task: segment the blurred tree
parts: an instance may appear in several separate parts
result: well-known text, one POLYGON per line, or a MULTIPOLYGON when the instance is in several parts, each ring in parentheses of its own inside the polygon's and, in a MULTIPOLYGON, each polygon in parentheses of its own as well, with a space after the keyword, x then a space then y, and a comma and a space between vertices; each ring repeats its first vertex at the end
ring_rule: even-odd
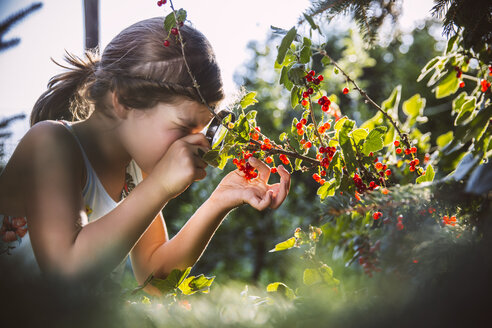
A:
MULTIPOLYGON (((38 10, 42 7, 42 3, 37 2, 30 5, 30 6, 15 13, 6 18, 4 21, 0 22, 0 53, 9 49, 19 44, 20 42, 20 38, 15 38, 8 40, 4 40, 5 35, 13 26, 21 21, 26 17, 32 13, 38 10)), ((10 117, 4 118, 0 120, 0 168, 3 168, 3 164, 6 153, 5 144, 6 140, 10 137, 12 133, 7 130, 10 124, 14 121, 25 118, 25 114, 18 114, 10 117)))

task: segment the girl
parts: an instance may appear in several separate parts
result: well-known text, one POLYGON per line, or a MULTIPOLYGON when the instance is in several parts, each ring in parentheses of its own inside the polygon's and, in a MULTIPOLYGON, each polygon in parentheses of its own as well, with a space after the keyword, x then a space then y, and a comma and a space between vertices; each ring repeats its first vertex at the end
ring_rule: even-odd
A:
MULTIPOLYGON (((184 63, 180 44, 171 40, 170 44, 162 45, 168 34, 163 29, 163 18, 154 18, 139 22, 125 29, 110 42, 98 61, 88 53, 86 61, 67 54, 66 59, 73 67, 51 79, 47 90, 36 102, 31 115, 31 128, 21 140, 0 178, 0 211, 3 215, 2 240, 10 242, 25 235, 21 247, 10 252, 28 259, 30 254, 35 267, 45 275, 66 280, 98 280, 109 275, 118 281, 128 254, 137 280, 141 285, 151 273, 162 279, 175 268, 183 269, 192 265, 198 260, 215 231, 229 211, 246 202, 258 210, 279 207, 287 195, 290 185, 290 175, 284 167, 279 167, 280 183, 268 185, 270 169, 262 162, 254 158, 248 160, 259 172, 258 178, 247 181, 237 169, 225 176, 210 197, 196 212, 174 238, 169 240, 161 211, 168 201, 182 193, 192 182, 205 178, 207 165, 197 153, 210 149, 202 131, 213 117, 199 97, 184 63)), ((184 42, 186 58, 204 99, 212 109, 224 98, 218 66, 210 44, 200 32, 186 25, 180 28, 184 42)), ((155 293, 151 285, 145 290, 155 293)))

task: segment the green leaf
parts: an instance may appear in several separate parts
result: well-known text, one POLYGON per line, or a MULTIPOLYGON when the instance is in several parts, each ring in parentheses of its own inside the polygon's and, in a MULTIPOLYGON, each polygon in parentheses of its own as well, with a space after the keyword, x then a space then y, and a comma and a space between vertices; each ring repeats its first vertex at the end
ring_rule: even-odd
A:
POLYGON ((306 20, 310 25, 311 29, 315 30, 320 28, 319 27, 316 23, 315 25, 315 23, 312 17, 313 16, 308 15, 304 13, 305 14, 303 14, 306 20))
POLYGON ((186 268, 188 269, 182 271, 178 269, 175 269, 164 279, 153 278, 150 283, 154 286, 158 288, 162 293, 166 294, 175 290, 185 279, 189 274, 191 270, 191 267, 186 268))
POLYGON ((288 133, 284 132, 280 134, 279 139, 280 141, 284 141, 286 139, 287 135, 287 134, 288 133))
POLYGON ((476 99, 475 97, 471 97, 471 99, 466 100, 461 107, 459 111, 459 113, 455 120, 454 125, 459 125, 466 121, 472 114, 474 110, 476 107, 476 99))
POLYGON ((296 239, 297 238, 293 237, 283 242, 276 244, 275 248, 269 251, 269 252, 273 252, 285 250, 295 247, 296 239))
POLYGON ((202 273, 198 276, 191 276, 185 279, 178 287, 184 295, 191 295, 197 292, 209 293, 211 285, 216 277, 205 277, 202 273))
POLYGON ((305 65, 303 64, 295 63, 289 70, 287 74, 290 81, 292 81, 295 85, 300 86, 304 86, 304 82, 305 70, 305 65))
POLYGON ((460 111, 462 106, 465 102, 468 97, 467 98, 467 93, 464 91, 460 93, 459 96, 454 99, 453 98, 452 107, 452 112, 453 114, 458 112, 460 111))
POLYGON ((305 63, 303 64, 309 63, 309 62, 311 58, 311 40, 308 38, 304 37, 303 39, 303 43, 299 58, 300 63, 305 63))
POLYGON ((253 91, 247 94, 241 99, 240 104, 242 109, 246 109, 249 106, 254 104, 258 102, 258 101, 255 97, 257 93, 253 91))
POLYGON ((446 133, 439 136, 436 140, 437 145, 441 148, 445 147, 449 142, 453 140, 453 131, 450 131, 446 133))
POLYGON ((355 125, 355 121, 347 119, 344 122, 338 134, 338 139, 343 152, 344 160, 348 170, 351 172, 355 171, 356 167, 355 162, 356 164, 356 154, 352 144, 351 140, 348 135, 354 126, 355 125))
POLYGON ((323 279, 324 282, 330 286, 335 286, 339 284, 339 280, 334 278, 333 276, 333 272, 332 268, 325 264, 323 264, 319 270, 323 279))
POLYGON ((294 300, 296 297, 294 291, 282 282, 275 282, 268 285, 267 286, 267 292, 272 293, 278 293, 290 300, 294 300))
POLYGON ((359 143, 365 140, 368 135, 368 131, 366 129, 360 128, 351 132, 351 135, 354 140, 356 145, 359 145, 359 143))
POLYGON ((289 65, 285 65, 287 66, 283 66, 281 72, 280 79, 279 83, 284 85, 286 89, 290 91, 293 88, 294 84, 289 80, 288 75, 288 70, 292 67, 289 65))
POLYGON ((425 98, 421 98, 420 94, 416 94, 410 98, 404 102, 403 101, 402 108, 404 113, 410 118, 415 118, 423 114, 423 110, 425 106, 426 99, 425 98))
POLYGON ((401 85, 398 85, 398 86, 394 88, 390 96, 385 100, 383 102, 381 106, 382 110, 395 120, 398 120, 398 108, 401 96, 401 85))
POLYGON ((459 88, 459 85, 460 81, 456 76, 456 72, 452 71, 443 79, 435 89, 436 97, 438 99, 443 98, 450 95, 455 93, 459 88))
POLYGON ((429 164, 426 169, 425 174, 421 176, 416 179, 416 183, 431 182, 433 181, 435 173, 433 168, 432 165, 429 164))
POLYGON ((371 152, 376 152, 380 150, 384 147, 383 141, 383 137, 387 129, 385 126, 379 126, 370 131, 363 145, 363 148, 362 152, 367 156, 371 152))
POLYGON ((175 18, 174 12, 172 12, 166 16, 165 20, 164 21, 164 27, 167 32, 170 33, 171 29, 176 26, 176 18, 179 22, 183 22, 187 19, 187 14, 186 10, 182 9, 177 10, 176 12, 176 16, 175 18))
POLYGON ((292 27, 287 33, 282 40, 278 50, 277 60, 276 60, 278 64, 282 64, 284 60, 286 53, 296 36, 297 32, 295 27, 292 27))
POLYGON ((337 186, 337 182, 335 178, 333 178, 328 181, 326 181, 323 185, 318 188, 317 193, 320 197, 322 201, 323 200, 327 197, 329 197, 334 196, 336 187, 337 186))
POLYGON ((299 88, 300 87, 294 86, 291 91, 291 97, 290 99, 292 108, 295 109, 298 104, 299 104, 299 88))
POLYGON ((432 70, 436 67, 440 59, 440 57, 435 57, 429 61, 424 67, 421 71, 421 73, 417 79, 417 82, 419 82, 432 70))
POLYGON ((454 47, 455 44, 458 37, 458 34, 455 34, 454 36, 450 38, 447 44, 446 52, 445 53, 447 54, 451 52, 454 47))
POLYGON ((295 163, 295 170, 300 170, 301 168, 302 159, 296 158, 295 163))
POLYGON ((329 65, 331 62, 331 61, 328 57, 324 56, 323 56, 321 60, 321 63, 325 66, 329 65))
POLYGON ((303 281, 305 285, 309 286, 313 285, 322 281, 322 278, 317 269, 310 269, 308 268, 304 270, 303 275, 303 281))
POLYGON ((214 167, 217 167, 219 164, 219 149, 213 149, 204 154, 204 155, 202 158, 205 162, 214 167))

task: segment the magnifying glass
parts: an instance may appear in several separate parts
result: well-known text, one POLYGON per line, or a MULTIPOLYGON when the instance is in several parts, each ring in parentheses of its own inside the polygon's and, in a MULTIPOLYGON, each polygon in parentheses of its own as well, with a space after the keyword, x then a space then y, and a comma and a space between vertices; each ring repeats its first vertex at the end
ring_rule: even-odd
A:
POLYGON ((235 117, 234 113, 228 110, 221 110, 212 120, 209 124, 208 127, 204 133, 206 138, 209 142, 212 148, 216 148, 222 142, 226 132, 227 128, 221 124, 222 120, 231 114, 231 118, 230 122, 232 123, 235 121, 235 117))

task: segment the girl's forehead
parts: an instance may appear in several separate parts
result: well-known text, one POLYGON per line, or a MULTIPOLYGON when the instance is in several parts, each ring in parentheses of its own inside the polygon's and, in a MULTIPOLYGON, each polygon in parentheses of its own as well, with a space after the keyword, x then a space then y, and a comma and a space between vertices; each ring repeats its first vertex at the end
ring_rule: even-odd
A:
POLYGON ((178 105, 176 113, 179 119, 183 121, 186 121, 192 125, 196 126, 206 124, 213 118, 212 114, 206 106, 202 104, 195 101, 184 101, 178 105))

